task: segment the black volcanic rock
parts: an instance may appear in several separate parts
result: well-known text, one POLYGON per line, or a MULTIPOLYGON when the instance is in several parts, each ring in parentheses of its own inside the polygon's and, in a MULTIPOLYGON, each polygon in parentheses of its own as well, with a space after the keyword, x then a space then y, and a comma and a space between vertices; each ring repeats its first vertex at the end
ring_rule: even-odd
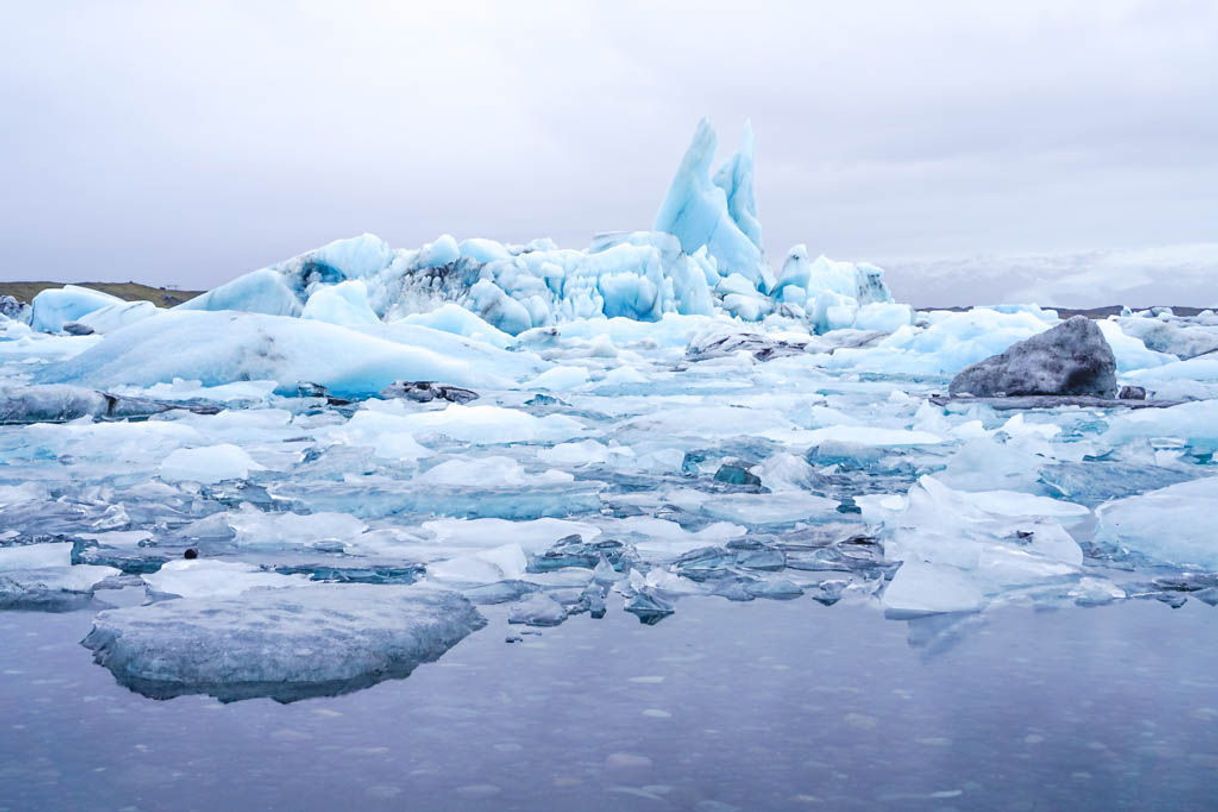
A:
POLYGON ((1113 398, 1117 395, 1116 364, 1113 352, 1097 325, 1086 317, 1076 316, 1051 329, 1015 344, 1002 353, 979 362, 963 370, 951 382, 949 391, 952 396, 965 395, 988 397, 1055 395, 1113 398))

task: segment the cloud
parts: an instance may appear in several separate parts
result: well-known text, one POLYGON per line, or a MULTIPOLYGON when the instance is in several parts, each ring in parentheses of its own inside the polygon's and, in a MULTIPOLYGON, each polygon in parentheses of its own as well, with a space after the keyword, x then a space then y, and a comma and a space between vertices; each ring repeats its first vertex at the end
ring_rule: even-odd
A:
POLYGON ((0 102, 9 115, 0 135, 5 181, 0 189, 0 220, 8 226, 6 278, 132 278, 205 286, 337 237, 370 229, 398 245, 416 245, 444 232, 523 241, 543 234, 580 247, 598 230, 648 227, 697 118, 710 113, 728 150, 748 117, 757 131, 760 210, 774 262, 795 242, 847 259, 1072 250, 1214 240, 1218 191, 1218 7, 1208 2, 1028 2, 998 6, 943 2, 768 3, 759 11, 740 3, 543 3, 30 3, 13 8, 0 45, 0 102))

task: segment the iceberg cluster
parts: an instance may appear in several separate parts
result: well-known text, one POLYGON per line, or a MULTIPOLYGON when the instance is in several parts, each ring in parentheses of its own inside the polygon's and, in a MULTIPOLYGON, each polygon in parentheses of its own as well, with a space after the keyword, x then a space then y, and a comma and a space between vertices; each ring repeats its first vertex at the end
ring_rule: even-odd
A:
POLYGON ((175 309, 117 302, 78 287, 49 290, 0 318, 0 608, 100 611, 85 643, 121 683, 154 698, 202 692, 227 700, 266 695, 282 701, 357 689, 431 661, 493 618, 507 637, 620 611, 660 624, 693 595, 736 601, 809 599, 819 606, 866 601, 911 624, 911 641, 926 636, 928 615, 985 612, 1000 604, 1089 605, 1127 599, 1218 602, 1218 554, 1204 522, 1218 495, 1218 363, 1207 348, 1218 326, 1213 314, 1127 313, 1106 320, 1066 319, 1034 304, 920 312, 892 300, 878 267, 827 260, 797 245, 775 271, 766 261, 756 203, 752 138, 713 173, 714 131, 701 124, 651 230, 600 236, 584 251, 444 236, 417 250, 396 250, 370 235, 339 241, 229 282, 175 309))

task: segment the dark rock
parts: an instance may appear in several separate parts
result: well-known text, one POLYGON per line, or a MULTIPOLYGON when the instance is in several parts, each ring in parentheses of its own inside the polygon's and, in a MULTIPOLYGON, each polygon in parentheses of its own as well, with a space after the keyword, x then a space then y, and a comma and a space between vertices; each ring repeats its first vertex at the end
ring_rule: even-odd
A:
POLYGON ((1125 400, 1145 400, 1147 397, 1147 391, 1144 387, 1138 386, 1127 385, 1121 387, 1118 394, 1118 399, 1125 400))
POLYGON ((949 391, 952 396, 968 394, 980 397, 1034 396, 1056 395, 1113 398, 1117 392, 1115 357, 1098 326, 1092 320, 1077 316, 1049 330, 1013 345, 1004 352, 966 368, 952 380, 949 391))
POLYGON ((478 399, 479 395, 471 390, 454 386, 441 385, 428 381, 398 381, 385 388, 380 394, 382 398, 404 398, 412 401, 424 403, 436 400, 442 400, 462 404, 478 399))

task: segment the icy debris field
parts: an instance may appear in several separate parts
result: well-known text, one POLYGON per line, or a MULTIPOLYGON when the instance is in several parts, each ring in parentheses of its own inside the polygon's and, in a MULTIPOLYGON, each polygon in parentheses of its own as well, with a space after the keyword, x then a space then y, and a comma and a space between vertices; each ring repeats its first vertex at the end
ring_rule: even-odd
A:
POLYGON ((1105 322, 1122 382, 1155 390, 1146 400, 1008 410, 991 399, 939 398, 959 369, 1059 323, 1054 314, 1032 308, 926 313, 891 333, 845 329, 818 334, 789 316, 747 324, 727 315, 665 315, 654 322, 592 317, 524 331, 499 345, 419 325, 393 339, 396 324, 364 331, 287 316, 216 313, 175 343, 179 314, 160 314, 100 339, 29 334, 3 343, 7 425, 0 429, 0 601, 5 608, 100 612, 86 643, 123 684, 156 697, 203 691, 225 699, 262 695, 286 700, 352 690, 434 659, 483 623, 475 607, 505 603, 507 624, 488 632, 514 642, 525 631, 622 610, 651 625, 681 611, 685 598, 869 602, 897 620, 939 613, 983 613, 1003 604, 1086 607, 1126 600, 1218 603, 1218 547, 1208 520, 1218 503, 1213 452, 1218 440, 1218 410, 1204 356, 1169 360, 1133 336, 1127 325, 1201 331, 1209 322, 1140 315, 1105 322), (360 354, 368 340, 411 353, 432 345, 442 384, 401 384, 375 396, 335 395, 305 376, 333 359, 374 378, 388 362, 360 354), (284 376, 246 381, 231 359, 244 355, 284 376), (199 353, 192 379, 153 380, 157 362, 182 373, 192 350, 199 353), (272 345, 263 355, 248 345, 259 336, 272 345), (296 338, 318 341, 305 353, 296 338))
MULTIPOLYGON (((651 231, 599 236, 586 251, 442 237, 418 250, 393 249, 371 234, 337 242, 239 278, 169 311, 70 286, 46 291, 0 318, 0 608, 91 617, 76 654, 107 669, 119 685, 156 700, 201 693, 226 702, 268 698, 283 703, 355 693, 492 641, 518 664, 556 633, 577 651, 592 622, 613 627, 616 660, 690 611, 718 622, 747 603, 792 607, 738 615, 722 627, 751 638, 750 617, 863 627, 885 639, 900 628, 919 652, 938 652, 1020 608, 1059 609, 1063 628, 1086 628, 1080 613, 1189 606, 1190 619, 1218 603, 1218 541, 1210 523, 1218 506, 1218 317, 1211 310, 1185 317, 1161 308, 1094 321, 1026 304, 921 313, 892 300, 879 267, 816 258, 797 245, 775 270, 764 255, 752 186, 752 138, 713 176, 714 131, 701 125, 651 231)), ((14 610, 5 615, 7 634, 78 628, 14 610)), ((625 749, 609 760, 627 768, 652 762, 625 749)), ((966 790, 930 788, 916 798, 945 801, 966 790)))
POLYGON ((681 611, 685 598, 868 603, 896 620, 948 613, 984 613, 1004 604, 1087 607, 1129 600, 1218 603, 1218 546, 1208 521, 1218 505, 1218 316, 1209 310, 1184 318, 1162 308, 1093 321, 1027 305, 919 312, 893 301, 879 267, 816 258, 796 245, 775 271, 764 255, 753 187, 752 137, 712 175, 715 133, 701 123, 651 230, 601 236, 585 251, 444 236, 418 250, 393 249, 371 234, 340 241, 240 277, 170 311, 73 286, 47 290, 0 318, 0 607, 99 612, 85 644, 122 684, 157 698, 202 692, 227 700, 261 695, 288 701, 355 690, 430 662, 486 623, 478 607, 505 604, 507 627, 485 632, 515 643, 528 631, 623 611, 652 626, 681 611))

